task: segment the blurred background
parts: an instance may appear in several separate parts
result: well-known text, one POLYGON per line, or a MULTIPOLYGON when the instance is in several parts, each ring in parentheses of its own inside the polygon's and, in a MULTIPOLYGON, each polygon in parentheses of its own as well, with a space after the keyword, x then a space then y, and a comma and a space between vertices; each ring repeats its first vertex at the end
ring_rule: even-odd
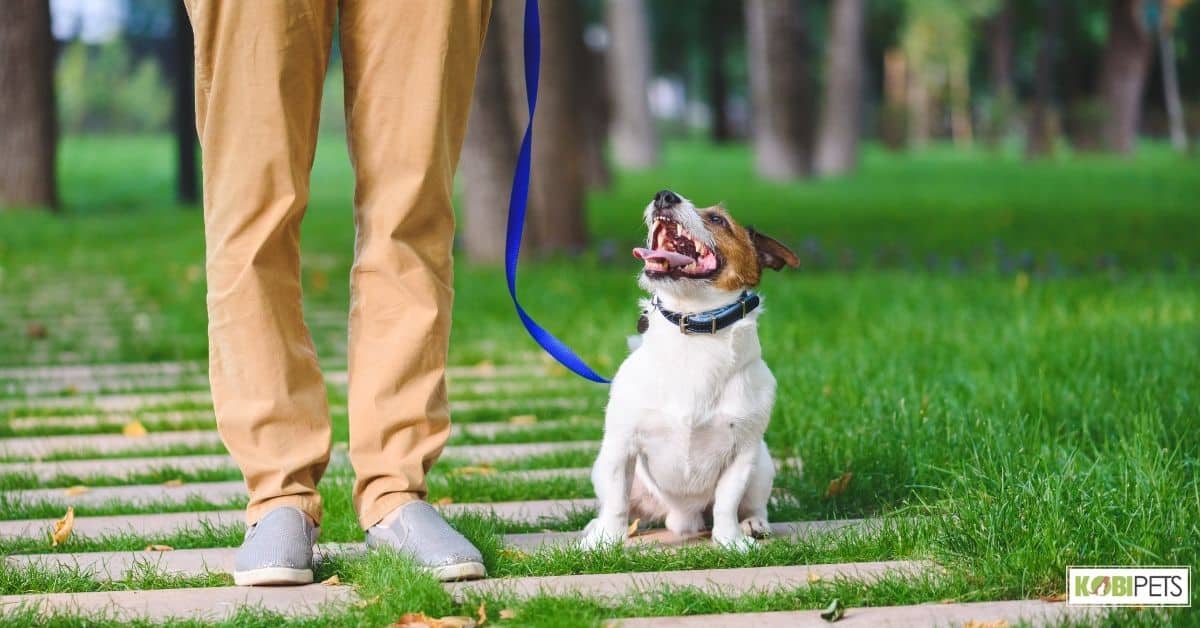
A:
MULTIPOLYGON (((636 271, 627 249, 645 236, 639 212, 657 189, 671 188, 702 205, 724 202, 738 217, 796 248, 807 274, 888 271, 1048 278, 1136 272, 1195 274, 1200 268, 1200 174, 1195 155, 1200 125, 1200 7, 1183 0, 543 0, 543 60, 526 249, 533 285, 553 299, 574 289, 554 268, 636 271)), ((67 347, 48 350, 25 330, 104 282, 86 281, 58 296, 46 286, 91 274, 124 280, 98 299, 145 303, 148 320, 189 330, 185 339, 153 341, 135 330, 109 346, 143 349, 96 351, 111 358, 203 355, 202 280, 201 187, 193 115, 191 36, 182 3, 166 0, 13 0, 0 30, 0 294, 21 314, 8 320, 9 361, 50 360, 67 347)), ((483 58, 456 192, 461 265, 493 293, 514 160, 525 121, 520 0, 497 0, 483 58)), ((342 75, 336 41, 326 84, 304 253, 306 299, 344 305, 353 237, 350 209, 353 181, 344 143, 342 75)), ((632 286, 612 298, 630 301, 632 286)))

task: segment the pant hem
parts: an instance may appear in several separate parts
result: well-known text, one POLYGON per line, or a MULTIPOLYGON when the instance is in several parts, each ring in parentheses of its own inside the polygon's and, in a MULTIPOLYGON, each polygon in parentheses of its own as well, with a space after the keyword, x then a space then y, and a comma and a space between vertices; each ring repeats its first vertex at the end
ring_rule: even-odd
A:
POLYGON ((319 497, 310 497, 295 495, 288 495, 269 499, 247 507, 245 516, 247 525, 254 525, 264 516, 274 509, 282 507, 293 507, 305 512, 319 527, 322 517, 322 509, 319 497))
POLYGON ((406 492, 385 493, 368 506, 365 506, 359 516, 360 524, 363 531, 377 524, 395 509, 408 503, 421 500, 421 494, 406 492))

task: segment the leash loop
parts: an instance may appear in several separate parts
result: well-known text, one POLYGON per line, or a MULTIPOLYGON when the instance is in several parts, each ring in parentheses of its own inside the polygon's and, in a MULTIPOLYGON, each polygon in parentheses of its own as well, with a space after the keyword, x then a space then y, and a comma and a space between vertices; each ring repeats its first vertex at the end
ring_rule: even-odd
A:
POLYGON ((533 320, 518 301, 516 283, 517 267, 527 208, 531 165, 531 151, 540 67, 540 22, 537 0, 526 0, 524 15, 524 70, 529 119, 519 152, 511 189, 506 229, 505 268, 507 287, 515 309, 525 328, 534 341, 561 364, 580 376, 597 383, 609 383, 609 380, 596 373, 564 343, 533 320))

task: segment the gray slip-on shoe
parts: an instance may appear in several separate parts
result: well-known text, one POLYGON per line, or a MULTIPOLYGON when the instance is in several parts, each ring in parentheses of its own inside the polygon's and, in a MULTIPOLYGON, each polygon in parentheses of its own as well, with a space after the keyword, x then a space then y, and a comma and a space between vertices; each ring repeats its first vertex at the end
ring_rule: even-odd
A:
POLYGON ((389 525, 378 524, 366 530, 366 542, 369 547, 390 547, 414 560, 429 571, 440 581, 450 581, 483 578, 486 574, 481 553, 466 538, 450 527, 438 512, 425 501, 414 501, 398 507, 393 521, 389 525))
POLYGON ((243 544, 237 552, 233 574, 235 584, 241 586, 266 585, 295 585, 313 583, 313 546, 320 530, 303 511, 293 507, 280 507, 272 510, 247 530, 243 544))

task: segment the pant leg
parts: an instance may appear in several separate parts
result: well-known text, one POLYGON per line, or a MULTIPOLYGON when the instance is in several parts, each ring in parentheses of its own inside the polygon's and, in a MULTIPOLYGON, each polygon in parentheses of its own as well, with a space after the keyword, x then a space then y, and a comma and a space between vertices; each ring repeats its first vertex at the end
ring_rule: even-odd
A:
POLYGON ((452 248, 454 221, 451 203, 453 176, 465 133, 476 68, 490 11, 490 0, 410 0, 406 2, 342 0, 341 41, 345 76, 348 141, 356 175, 355 216, 357 235, 351 282, 349 371, 350 456, 357 476, 353 499, 363 527, 370 527, 399 505, 425 496, 425 474, 442 450, 450 430, 444 371, 448 345, 452 296, 452 248))
POLYGON ((299 258, 299 228, 308 200, 310 172, 314 155, 322 83, 328 60, 336 2, 332 0, 187 0, 195 35, 197 126, 203 152, 206 259, 211 388, 220 436, 244 474, 249 494, 247 521, 252 524, 269 510, 284 505, 299 507, 319 522, 322 507, 315 487, 329 459, 330 428, 326 394, 311 338, 302 316, 299 258))

